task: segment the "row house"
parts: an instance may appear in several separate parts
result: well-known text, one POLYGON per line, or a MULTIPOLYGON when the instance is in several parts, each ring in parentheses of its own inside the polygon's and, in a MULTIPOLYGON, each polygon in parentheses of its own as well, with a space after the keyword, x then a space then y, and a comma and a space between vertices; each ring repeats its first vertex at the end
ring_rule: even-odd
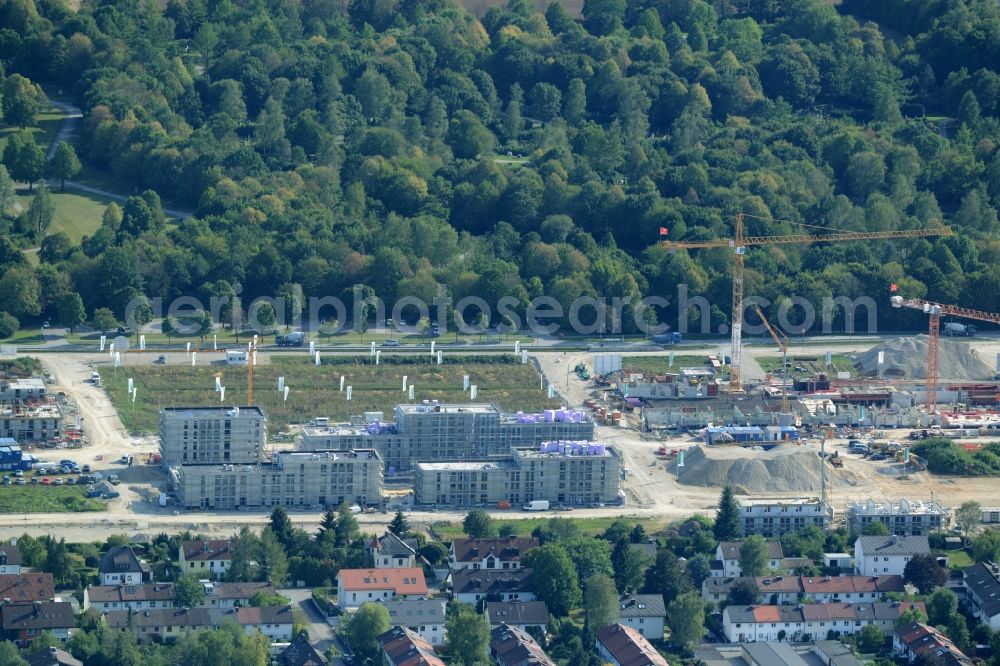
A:
MULTIPOLYGON (((754 578, 758 591, 757 603, 780 605, 796 604, 808 598, 812 603, 847 602, 854 603, 884 601, 888 592, 904 593, 904 582, 900 576, 850 576, 828 577, 786 576, 760 577, 754 578)), ((702 583, 702 599, 718 604, 728 601, 729 590, 742 578, 709 578, 702 583)))
POLYGON ((832 603, 792 606, 764 605, 744 606, 729 606, 723 612, 723 632, 729 641, 738 643, 760 641, 804 640, 858 634, 864 626, 875 624, 885 633, 889 633, 902 613, 915 608, 926 614, 923 602, 882 602, 853 604, 836 602, 832 603))
POLYGON ((103 620, 109 628, 132 631, 140 642, 174 642, 186 633, 206 629, 214 629, 227 622, 234 621, 249 635, 259 632, 273 642, 289 642, 292 638, 293 624, 292 609, 288 605, 275 607, 243 607, 224 610, 204 608, 184 609, 152 609, 140 611, 110 611, 103 614, 103 620))

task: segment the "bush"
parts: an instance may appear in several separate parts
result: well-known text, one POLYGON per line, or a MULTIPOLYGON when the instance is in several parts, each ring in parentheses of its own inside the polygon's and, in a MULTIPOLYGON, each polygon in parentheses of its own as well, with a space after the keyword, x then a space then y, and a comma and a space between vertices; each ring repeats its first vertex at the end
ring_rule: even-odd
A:
POLYGON ((14 335, 19 329, 20 323, 16 317, 6 312, 0 312, 0 338, 8 338, 14 335))

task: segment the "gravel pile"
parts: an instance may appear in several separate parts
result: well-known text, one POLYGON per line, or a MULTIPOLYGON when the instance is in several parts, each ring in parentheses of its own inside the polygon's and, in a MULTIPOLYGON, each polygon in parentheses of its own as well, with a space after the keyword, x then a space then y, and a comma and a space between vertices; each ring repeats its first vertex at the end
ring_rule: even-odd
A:
MULTIPOLYGON (((921 335, 895 339, 876 346, 865 352, 855 355, 852 360, 863 374, 874 374, 878 372, 878 355, 880 351, 884 352, 883 374, 911 379, 926 379, 927 335, 921 335)), ((942 338, 940 342, 939 361, 939 375, 940 379, 965 380, 990 379, 993 375, 993 371, 977 354, 968 343, 942 338)))
MULTIPOLYGON (((677 482, 688 485, 722 487, 727 485, 733 487, 735 492, 742 494, 769 492, 820 492, 820 459, 817 446, 782 445, 765 452, 755 451, 737 446, 725 446, 713 447, 700 446, 690 448, 685 455, 685 465, 681 469, 677 482)), ((853 475, 827 466, 826 479, 830 486, 852 484, 853 475)), ((669 470, 676 474, 676 460, 669 464, 669 470)))

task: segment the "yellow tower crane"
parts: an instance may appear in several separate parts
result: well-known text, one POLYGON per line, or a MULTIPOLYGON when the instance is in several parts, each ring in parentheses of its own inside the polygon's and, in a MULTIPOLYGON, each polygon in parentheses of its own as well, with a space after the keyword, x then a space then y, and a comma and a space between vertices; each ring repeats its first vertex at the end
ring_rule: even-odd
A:
MULTIPOLYGON (((661 245, 669 249, 730 248, 734 250, 732 307, 731 322, 731 357, 730 392, 742 392, 741 377, 741 339, 744 309, 743 301, 744 291, 744 258, 747 246, 790 244, 808 244, 820 242, 831 242, 948 236, 952 234, 952 229, 945 227, 911 230, 866 232, 850 232, 819 234, 798 234, 778 236, 744 236, 744 213, 736 214, 733 238, 698 241, 671 241, 661 240, 661 245)), ((667 229, 661 229, 661 235, 666 233, 667 229)))
POLYGON ((782 403, 781 405, 782 413, 788 413, 787 385, 788 365, 787 356, 789 341, 788 337, 771 325, 758 305, 753 305, 756 313, 772 337, 782 353, 782 403))
POLYGON ((903 307, 920 310, 929 315, 929 327, 927 357, 927 371, 925 407, 929 415, 937 410, 937 395, 939 375, 938 370, 938 362, 940 339, 940 319, 941 315, 958 317, 1000 324, 1000 314, 991 313, 950 305, 931 302, 920 299, 906 299, 897 295, 891 297, 892 307, 899 308, 903 307))

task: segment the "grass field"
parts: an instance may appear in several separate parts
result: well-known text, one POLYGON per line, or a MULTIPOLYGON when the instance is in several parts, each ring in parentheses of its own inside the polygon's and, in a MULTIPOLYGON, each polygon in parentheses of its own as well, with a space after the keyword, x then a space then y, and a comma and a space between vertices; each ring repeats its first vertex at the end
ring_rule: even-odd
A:
MULTIPOLYGON (((313 417, 324 416, 340 422, 365 411, 381 411, 390 416, 395 405, 408 400, 402 389, 402 376, 415 386, 415 398, 457 402, 468 402, 468 393, 462 390, 463 375, 470 375, 470 383, 478 385, 477 402, 495 402, 506 411, 538 410, 560 406, 557 400, 548 400, 539 388, 538 374, 532 366, 512 362, 512 357, 493 357, 497 362, 485 362, 482 357, 452 357, 438 367, 430 358, 390 357, 375 367, 367 357, 328 357, 319 368, 303 357, 273 356, 269 364, 257 366, 254 371, 254 401, 268 416, 270 433, 275 434, 290 424, 307 422, 313 417), (287 403, 277 389, 277 379, 283 375, 290 390, 287 403), (345 385, 354 387, 351 402, 339 389, 341 375, 345 377, 345 385)), ((220 374, 227 404, 247 404, 246 366, 197 366, 140 366, 101 370, 102 381, 129 431, 156 431, 159 409, 168 406, 214 406, 220 404, 219 395, 214 390, 215 375, 220 374), (134 403, 126 398, 128 377, 134 378, 137 398, 134 403)))
POLYGON ((17 331, 14 335, 9 338, 4 338, 3 341, 5 344, 26 345, 40 344, 45 341, 41 334, 41 330, 38 326, 32 325, 17 331))
POLYGON ((632 370, 642 372, 646 375, 660 375, 668 373, 677 373, 682 367, 707 367, 707 356, 701 355, 674 355, 672 366, 668 355, 662 356, 626 356, 622 358, 622 370, 632 370))
MULTIPOLYGON (((663 530, 668 524, 667 519, 636 519, 615 517, 611 516, 595 518, 573 518, 572 512, 564 512, 554 517, 572 520, 579 528, 583 535, 593 536, 602 533, 615 521, 621 519, 631 525, 638 523, 642 524, 648 534, 653 534, 663 530)), ((534 529, 545 524, 554 516, 547 513, 544 517, 535 517, 520 519, 498 519, 494 521, 497 528, 507 525, 511 525, 519 536, 529 536, 534 529)), ((465 536, 460 522, 455 523, 451 522, 439 521, 432 524, 433 532, 443 541, 449 541, 465 536)))
MULTIPOLYGON (((36 126, 25 128, 34 135, 35 142, 42 148, 43 153, 47 151, 49 146, 58 134, 59 127, 65 113, 51 106, 36 117, 36 126)), ((0 128, 0 155, 6 145, 7 137, 21 129, 10 125, 0 128)))
MULTIPOLYGON (((74 243, 78 244, 84 235, 92 235, 100 226, 104 212, 111 199, 69 189, 61 191, 56 187, 50 191, 55 205, 55 215, 52 223, 46 233, 51 234, 62 232, 67 234, 74 243)), ((16 198, 25 211, 31 204, 33 196, 23 191, 16 198)))
POLYGON ((106 509, 106 505, 100 500, 85 497, 85 489, 77 486, 40 486, 28 485, 22 486, 13 485, 9 486, 0 486, 0 514, 102 511, 106 509))
POLYGON ((948 556, 949 569, 960 569, 973 566, 975 563, 969 553, 964 550, 949 550, 936 552, 935 554, 941 556, 948 556))

